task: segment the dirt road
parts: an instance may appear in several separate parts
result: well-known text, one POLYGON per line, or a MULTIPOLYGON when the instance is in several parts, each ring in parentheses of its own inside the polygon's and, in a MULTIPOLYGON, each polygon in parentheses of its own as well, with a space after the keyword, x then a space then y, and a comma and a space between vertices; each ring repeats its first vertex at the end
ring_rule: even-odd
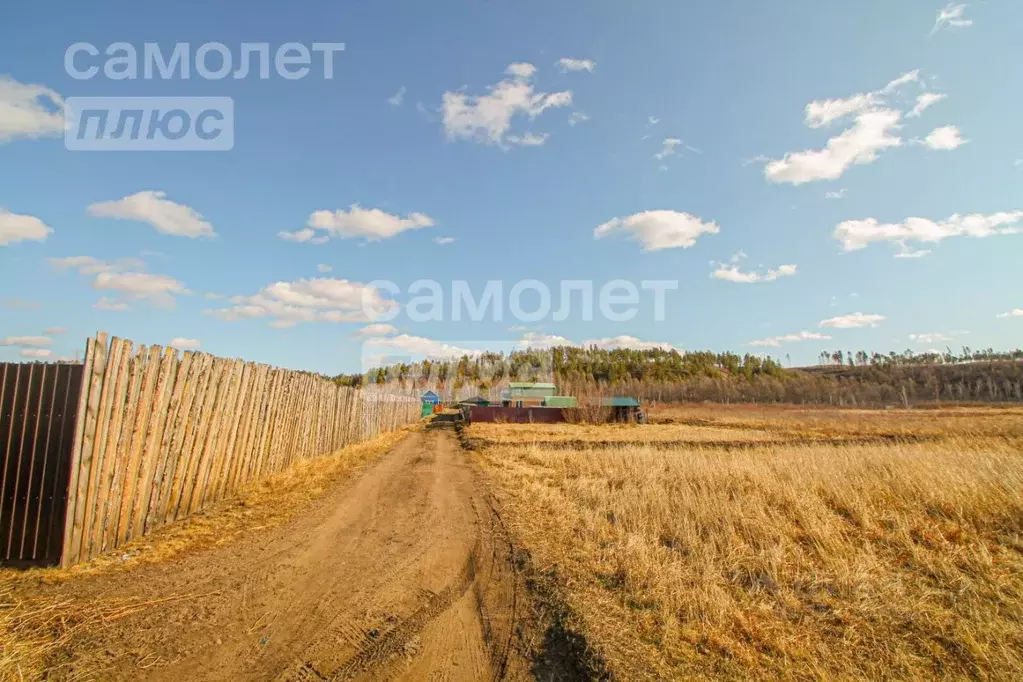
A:
POLYGON ((472 465, 449 429, 416 432, 353 479, 339 485, 285 525, 270 531, 259 531, 223 547, 121 574, 87 579, 76 587, 77 596, 146 596, 154 600, 179 595, 205 595, 158 605, 91 634, 67 651, 68 678, 168 680, 345 680, 350 679, 473 680, 519 678, 525 669, 511 641, 519 591, 508 561, 509 549, 496 518, 485 501, 472 465))

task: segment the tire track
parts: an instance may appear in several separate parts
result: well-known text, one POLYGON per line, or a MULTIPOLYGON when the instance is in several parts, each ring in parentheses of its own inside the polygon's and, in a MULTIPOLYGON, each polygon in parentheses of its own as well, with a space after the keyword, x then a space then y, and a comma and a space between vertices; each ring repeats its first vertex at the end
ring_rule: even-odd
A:
POLYGON ((403 651, 410 640, 422 631, 424 627, 449 608, 468 591, 475 581, 476 575, 476 556, 470 554, 456 581, 437 594, 430 593, 427 603, 392 629, 382 635, 369 646, 362 649, 326 679, 332 682, 348 680, 394 663, 393 657, 403 651))

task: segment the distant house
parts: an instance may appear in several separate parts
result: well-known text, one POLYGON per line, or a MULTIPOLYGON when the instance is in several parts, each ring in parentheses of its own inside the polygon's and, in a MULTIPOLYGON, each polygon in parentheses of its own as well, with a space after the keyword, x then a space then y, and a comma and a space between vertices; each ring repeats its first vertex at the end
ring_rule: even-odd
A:
POLYGON ((512 382, 506 390, 502 392, 501 397, 502 405, 509 407, 524 407, 541 406, 546 398, 557 395, 557 385, 550 383, 512 382))
POLYGON ((440 401, 440 397, 433 391, 426 391, 421 397, 421 417, 427 417, 434 413, 440 401))
POLYGON ((617 396, 608 398, 602 399, 600 403, 602 407, 606 407, 612 409, 612 416, 614 421, 624 421, 642 423, 646 423, 646 416, 641 409, 641 404, 636 398, 617 396))

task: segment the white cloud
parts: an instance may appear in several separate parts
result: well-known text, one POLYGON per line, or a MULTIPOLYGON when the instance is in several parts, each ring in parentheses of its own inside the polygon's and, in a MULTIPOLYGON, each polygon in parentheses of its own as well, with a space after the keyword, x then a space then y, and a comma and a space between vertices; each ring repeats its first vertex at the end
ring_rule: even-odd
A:
POLYGON ((967 4, 956 4, 952 2, 942 9, 938 10, 935 23, 930 33, 932 35, 942 30, 950 29, 965 28, 971 27, 974 21, 964 18, 964 15, 967 4))
POLYGON ((0 143, 8 142, 18 138, 36 138, 61 135, 64 131, 63 100, 60 95, 51 89, 40 85, 23 84, 7 76, 0 76, 0 143))
POLYGON ((968 141, 961 137, 959 129, 955 126, 943 126, 935 129, 924 138, 923 143, 929 148, 933 150, 954 150, 968 141))
POLYGON ((0 246, 6 246, 23 241, 43 241, 54 231, 35 216, 15 214, 4 208, 0 207, 0 246))
POLYGON ((414 212, 405 217, 388 213, 378 209, 365 209, 354 203, 347 211, 342 209, 334 211, 324 210, 316 211, 309 216, 308 227, 293 233, 281 233, 281 237, 297 241, 309 241, 313 243, 321 243, 331 237, 337 237, 342 239, 355 238, 363 238, 370 242, 391 238, 405 231, 435 226, 434 220, 423 213, 414 212), (326 233, 321 237, 313 237, 315 229, 326 233))
POLYGON ((811 128, 818 128, 825 127, 848 116, 879 107, 884 104, 884 97, 893 93, 903 86, 911 82, 919 82, 920 70, 913 70, 902 75, 886 84, 882 89, 873 92, 856 94, 846 98, 839 98, 823 100, 815 100, 807 104, 804 110, 806 125, 811 128))
POLYGON ((580 111, 574 111, 570 116, 567 123, 571 126, 574 126, 578 124, 589 120, 590 117, 585 113, 580 111))
MULTIPOLYGON (((660 349, 683 351, 669 342, 645 341, 636 337, 628 335, 585 340, 581 344, 559 335, 532 331, 526 331, 514 345, 519 349, 546 350, 555 347, 562 347, 567 346, 588 348, 595 347, 605 350, 621 349, 642 350, 660 349)), ((508 327, 510 331, 522 331, 526 328, 519 326, 508 327)))
POLYGON ((83 276, 93 275, 102 272, 112 272, 145 269, 145 263, 139 258, 124 258, 109 262, 88 256, 73 256, 71 257, 51 258, 47 259, 51 266, 60 271, 71 269, 77 270, 83 276))
POLYGON ((246 319, 260 318, 268 315, 267 310, 261 306, 257 305, 235 305, 229 308, 209 309, 204 309, 203 314, 215 314, 223 320, 230 322, 246 319))
POLYGON ((405 86, 401 86, 397 92, 387 100, 391 106, 398 107, 402 105, 406 91, 407 91, 405 86))
POLYGON ((113 291, 119 293, 124 300, 131 301, 146 301, 158 307, 174 307, 174 296, 187 294, 191 293, 182 282, 170 276, 137 272, 115 272, 105 271, 97 273, 92 283, 93 288, 102 291, 113 291))
POLYGON ((323 264, 317 264, 317 271, 321 273, 328 273, 332 272, 333 268, 329 265, 323 264))
POLYGON ((797 266, 792 264, 782 265, 775 269, 768 269, 764 274, 756 271, 746 272, 741 271, 738 265, 734 264, 717 263, 717 268, 711 274, 712 278, 739 283, 753 283, 774 281, 782 277, 795 275, 797 271, 797 266))
POLYGON ((519 348, 524 349, 546 350, 553 347, 566 346, 576 346, 577 344, 570 340, 562 336, 537 332, 525 332, 515 345, 519 348))
POLYGON ((813 181, 838 179, 853 164, 866 164, 874 162, 882 150, 902 145, 901 138, 892 133, 898 130, 901 112, 890 109, 874 109, 857 114, 854 125, 837 136, 830 138, 823 149, 787 153, 783 158, 768 162, 765 167, 765 177, 771 182, 798 185, 813 181))
POLYGON ((620 349, 641 350, 652 350, 657 349, 682 351, 681 349, 667 342, 645 341, 633 336, 625 335, 599 339, 586 340, 582 345, 588 348, 592 346, 606 350, 620 349))
POLYGON ((903 247, 904 250, 901 250, 893 256, 898 259, 917 259, 925 257, 933 252, 929 249, 907 250, 903 247))
POLYGON ((322 244, 328 241, 329 237, 324 236, 316 237, 316 231, 307 227, 292 232, 286 231, 279 232, 278 235, 283 240, 301 243, 309 242, 315 244, 322 244))
POLYGON ((595 69, 596 64, 593 60, 585 59, 562 58, 556 63, 562 73, 578 71, 586 71, 592 73, 595 69))
POLYGON ((511 63, 506 70, 506 74, 521 79, 529 79, 536 74, 537 69, 533 64, 527 63, 511 63))
POLYGON ((572 91, 548 93, 536 92, 531 80, 537 70, 532 64, 518 63, 509 66, 506 72, 508 77, 488 89, 489 93, 482 95, 468 95, 462 91, 446 91, 442 97, 442 123, 449 140, 463 139, 508 149, 510 141, 506 139, 512 126, 513 119, 518 116, 534 119, 548 109, 570 106, 573 98, 572 91))
POLYGON ((916 83, 920 83, 920 70, 918 69, 906 73, 891 81, 876 94, 887 95, 895 92, 904 85, 912 82, 916 83))
POLYGON ((59 335, 63 334, 67 332, 67 328, 63 327, 48 327, 44 329, 44 333, 51 335, 59 335))
POLYGON ((462 348, 444 342, 422 337, 401 334, 397 336, 369 338, 364 345, 369 348, 376 350, 384 350, 399 351, 413 355, 425 356, 429 358, 453 358, 465 355, 476 355, 481 351, 462 348))
POLYGON ((836 226, 834 237, 841 242, 843 250, 847 252, 862 249, 873 242, 888 241, 899 245, 905 257, 917 257, 907 246, 909 242, 936 243, 951 237, 962 236, 980 238, 1004 234, 1015 234, 1021 229, 1014 226, 1023 220, 1023 210, 986 215, 978 214, 963 215, 956 214, 945 220, 936 222, 925 218, 911 217, 900 223, 889 224, 881 223, 875 218, 845 221, 836 226))
POLYGON ((171 276, 143 272, 146 263, 136 258, 127 258, 109 262, 87 256, 68 257, 47 259, 51 266, 60 271, 74 269, 82 276, 93 277, 92 286, 96 290, 118 292, 120 300, 104 298, 94 307, 105 310, 126 310, 128 302, 143 301, 159 307, 173 307, 176 296, 192 294, 184 284, 171 276))
POLYGON ((201 344, 199 340, 180 337, 176 337, 170 342, 169 346, 179 350, 198 350, 201 348, 201 344))
POLYGON ((52 351, 48 349, 28 348, 19 350, 22 357, 36 359, 44 359, 49 357, 52 355, 52 351))
POLYGON ((891 81, 882 89, 872 92, 855 94, 850 97, 813 101, 805 106, 805 124, 811 128, 822 128, 854 115, 854 124, 838 135, 830 138, 823 149, 786 153, 781 159, 754 158, 749 162, 766 161, 764 170, 766 179, 775 183, 787 182, 796 185, 819 180, 833 180, 839 177, 852 165, 873 163, 884 149, 901 146, 902 140, 896 133, 900 129, 901 111, 885 105, 886 98, 907 84, 920 82, 920 70, 914 70, 906 73, 891 81))
POLYGON ((749 342, 747 345, 751 346, 768 347, 778 347, 786 343, 814 340, 828 340, 833 337, 821 333, 805 331, 766 338, 749 342))
POLYGON ((868 327, 874 327, 887 318, 885 316, 877 314, 866 314, 859 312, 849 314, 835 317, 823 320, 819 323, 819 327, 825 327, 837 329, 848 329, 868 327))
POLYGON ((161 191, 142 191, 119 200, 94 203, 86 208, 91 216, 139 221, 150 224, 158 231, 165 234, 191 238, 216 236, 212 225, 193 209, 166 199, 166 193, 161 191))
POLYGON ((204 310, 205 314, 213 314, 225 321, 237 321, 242 319, 271 318, 270 325, 280 328, 291 326, 300 322, 331 322, 338 323, 371 321, 371 317, 393 310, 398 304, 382 297, 379 290, 374 287, 344 279, 318 278, 272 283, 253 296, 235 296, 230 299, 231 306, 204 310))
POLYGON ((943 342, 950 342, 954 340, 952 335, 944 333, 921 333, 919 334, 910 334, 909 339, 914 342, 922 344, 931 344, 943 342))
POLYGON ((130 306, 124 301, 120 301, 104 296, 92 306, 96 309, 115 312, 124 312, 129 310, 130 306))
POLYGON ((923 93, 917 96, 915 107, 907 114, 907 118, 913 118, 921 116, 924 111, 931 106, 945 99, 947 95, 943 93, 923 93))
POLYGON ((665 138, 662 142, 662 147, 660 151, 653 156, 657 159, 661 160, 676 153, 676 148, 684 143, 682 140, 677 138, 665 138))
POLYGON ((808 103, 805 108, 805 122, 808 127, 813 128, 824 127, 851 114, 858 113, 870 108, 878 103, 879 99, 877 93, 861 93, 848 98, 817 100, 808 103))
POLYGON ((9 336, 0 338, 0 346, 24 348, 36 348, 48 346, 52 344, 52 339, 47 336, 9 336))
POLYGON ((623 232, 642 245, 644 250, 653 251, 669 248, 688 248, 693 246, 700 235, 718 233, 720 228, 713 222, 705 222, 691 214, 669 210, 655 210, 642 212, 623 218, 614 218, 594 229, 594 238, 599 239, 616 233, 623 232))
POLYGON ((398 330, 393 325, 382 323, 366 325, 355 333, 356 336, 363 337, 378 337, 396 334, 398 330))
POLYGON ((527 132, 522 135, 508 135, 505 139, 508 144, 523 146, 540 146, 544 145, 551 135, 548 133, 536 134, 532 132, 527 132))
POLYGON ((837 191, 830 191, 825 193, 825 198, 831 200, 836 200, 844 198, 846 195, 847 190, 844 188, 837 191))
POLYGON ((655 116, 648 116, 646 122, 647 120, 647 125, 651 125, 654 126, 661 122, 661 119, 660 119, 655 116))
POLYGON ((1023 309, 1017 308, 1007 312, 996 315, 997 318, 1023 317, 1023 309))
POLYGON ((447 245, 455 242, 456 240, 455 238, 447 236, 437 237, 432 240, 435 244, 442 245, 447 245))

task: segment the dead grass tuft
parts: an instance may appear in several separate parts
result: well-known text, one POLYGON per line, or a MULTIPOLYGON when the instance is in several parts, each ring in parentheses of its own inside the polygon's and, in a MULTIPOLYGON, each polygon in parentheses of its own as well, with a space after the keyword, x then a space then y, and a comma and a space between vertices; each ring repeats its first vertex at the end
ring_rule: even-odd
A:
POLYGON ((666 424, 644 425, 621 423, 598 425, 584 424, 499 424, 480 422, 467 427, 467 437, 486 444, 536 444, 566 442, 618 443, 625 445, 640 443, 670 442, 682 439, 689 441, 764 441, 774 439, 776 435, 757 429, 739 429, 711 426, 691 427, 682 432, 677 425, 666 424))
MULTIPOLYGON (((639 445, 606 445, 614 436, 592 437, 598 446, 574 450, 491 438, 480 456, 500 496, 511 531, 543 570, 556 571, 589 639, 620 678, 935 678, 939 677, 1020 678, 1023 674, 1023 455, 1007 415, 978 415, 978 431, 971 433, 969 418, 924 419, 880 412, 842 411, 843 417, 775 410, 726 413, 723 419, 708 410, 700 417, 729 429, 810 434, 834 440, 788 444, 754 443, 752 448, 728 451, 692 445, 675 448, 652 447, 643 427, 632 427, 639 445), (932 441, 842 442, 850 435, 893 433, 910 435, 923 430, 932 441)), ((683 439, 692 426, 661 424, 683 439)))
POLYGON ((195 594, 174 595, 156 600, 124 599, 110 599, 80 603, 72 599, 26 598, 19 596, 13 585, 2 585, 0 589, 0 679, 7 680, 42 679, 46 666, 47 656, 71 641, 78 633, 92 628, 101 627, 155 605, 198 598, 205 595, 195 594))

